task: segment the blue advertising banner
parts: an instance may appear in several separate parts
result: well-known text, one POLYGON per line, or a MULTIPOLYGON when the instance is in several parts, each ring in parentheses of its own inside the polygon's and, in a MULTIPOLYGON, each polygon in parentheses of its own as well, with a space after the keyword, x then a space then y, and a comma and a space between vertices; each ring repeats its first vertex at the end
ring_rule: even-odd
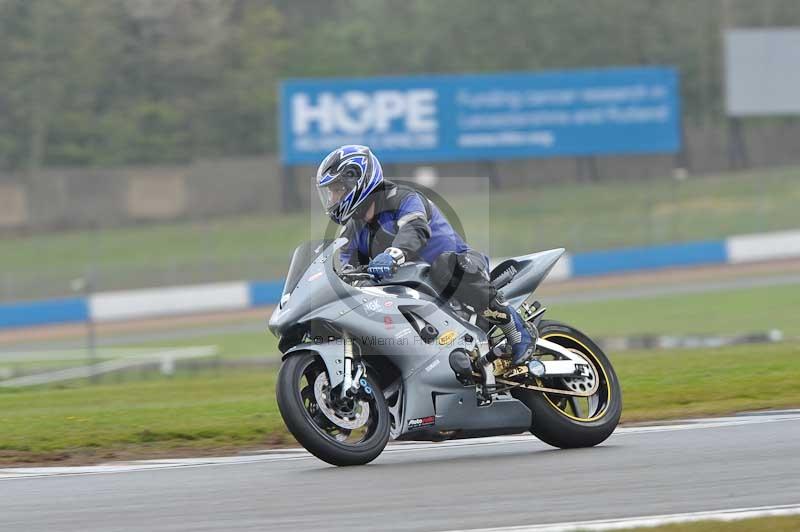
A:
POLYGON ((287 164, 317 163, 331 150, 343 144, 366 144, 385 162, 421 162, 615 154, 670 153, 680 149, 680 119, 678 77, 675 69, 663 67, 637 67, 552 72, 338 79, 301 79, 284 81, 281 86, 280 120, 282 161, 287 164))

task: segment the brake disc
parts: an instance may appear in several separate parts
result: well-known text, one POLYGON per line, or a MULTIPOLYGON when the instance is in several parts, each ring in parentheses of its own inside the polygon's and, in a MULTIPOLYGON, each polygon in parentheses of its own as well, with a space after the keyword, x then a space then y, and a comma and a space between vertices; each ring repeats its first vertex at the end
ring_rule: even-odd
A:
POLYGON ((582 376, 568 377, 563 377, 564 385, 571 390, 578 393, 597 390, 597 378, 595 368, 580 351, 573 349, 569 350, 579 357, 585 362, 584 373, 582 376))
POLYGON ((324 416, 338 427, 349 430, 353 430, 361 427, 365 425, 369 419, 370 411, 369 403, 365 401, 354 401, 352 408, 346 410, 340 407, 333 407, 330 400, 330 389, 327 376, 323 371, 316 378, 314 384, 314 393, 317 404, 324 416))

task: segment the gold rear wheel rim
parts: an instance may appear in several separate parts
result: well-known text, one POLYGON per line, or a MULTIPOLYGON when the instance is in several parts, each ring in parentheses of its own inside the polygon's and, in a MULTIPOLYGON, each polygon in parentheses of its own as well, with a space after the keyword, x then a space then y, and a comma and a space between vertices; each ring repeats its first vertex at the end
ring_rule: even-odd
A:
POLYGON ((583 357, 588 358, 597 373, 602 375, 602 381, 599 383, 600 387, 595 395, 605 393, 605 404, 602 405, 597 413, 593 415, 590 412, 590 417, 581 417, 569 413, 559 406, 551 399, 547 393, 541 393, 553 409, 568 418, 583 423, 595 421, 605 416, 608 411, 612 398, 612 392, 609 378, 604 366, 597 355, 582 342, 569 334, 561 332, 556 332, 542 335, 542 339, 547 339, 559 337, 564 338, 576 344, 581 347, 580 353, 583 357))

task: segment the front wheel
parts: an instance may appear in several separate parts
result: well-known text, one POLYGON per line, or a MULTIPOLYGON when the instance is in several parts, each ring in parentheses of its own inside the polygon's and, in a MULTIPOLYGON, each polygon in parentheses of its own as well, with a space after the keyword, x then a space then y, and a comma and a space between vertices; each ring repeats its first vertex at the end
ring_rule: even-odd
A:
POLYGON ((324 461, 337 466, 362 465, 374 460, 382 451, 388 442, 390 428, 389 413, 382 392, 375 382, 367 378, 371 394, 343 400, 338 397, 339 389, 331 390, 323 361, 314 352, 300 352, 290 356, 283 362, 278 375, 276 394, 279 410, 288 429, 301 445, 314 455, 324 461))
POLYGON ((520 388, 511 391, 513 396, 526 404, 533 414, 531 432, 544 442, 559 448, 591 447, 602 442, 612 434, 618 424, 622 408, 622 397, 619 381, 609 360, 599 347, 588 337, 576 329, 555 321, 544 320, 538 325, 540 336, 570 350, 588 363, 591 369, 589 377, 573 378, 556 378, 541 383, 548 387, 576 391, 591 389, 597 380, 597 391, 588 398, 539 392, 520 388))

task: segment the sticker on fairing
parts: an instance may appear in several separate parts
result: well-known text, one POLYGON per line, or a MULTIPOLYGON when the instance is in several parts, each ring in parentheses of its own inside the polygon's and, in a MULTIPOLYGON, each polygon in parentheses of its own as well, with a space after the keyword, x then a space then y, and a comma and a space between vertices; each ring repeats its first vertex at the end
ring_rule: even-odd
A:
POLYGON ((451 344, 456 338, 457 334, 455 331, 447 331, 438 338, 437 343, 442 346, 451 344))
POLYGON ((368 302, 364 304, 364 308, 371 313, 377 313, 382 312, 382 307, 379 302, 379 301, 375 299, 368 302))
POLYGON ((408 421, 408 428, 411 429, 421 428, 422 427, 435 425, 435 416, 427 416, 427 417, 412 419, 408 421))

